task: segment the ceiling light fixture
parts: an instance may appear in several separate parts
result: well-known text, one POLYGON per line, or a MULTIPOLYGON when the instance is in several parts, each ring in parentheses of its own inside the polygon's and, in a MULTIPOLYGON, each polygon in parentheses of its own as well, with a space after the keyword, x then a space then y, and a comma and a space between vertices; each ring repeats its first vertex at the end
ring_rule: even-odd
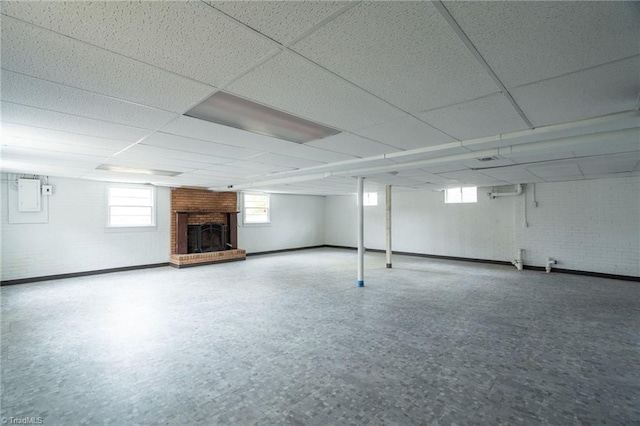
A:
POLYGON ((257 103, 225 92, 220 91, 214 94, 184 114, 187 116, 263 135, 298 143, 304 143, 320 139, 340 133, 340 131, 257 103))
POLYGON ((156 175, 163 176, 168 176, 173 177, 182 174, 182 172, 167 171, 163 170, 147 169, 143 169, 120 166, 113 165, 109 164, 101 164, 95 169, 116 172, 138 174, 156 175))

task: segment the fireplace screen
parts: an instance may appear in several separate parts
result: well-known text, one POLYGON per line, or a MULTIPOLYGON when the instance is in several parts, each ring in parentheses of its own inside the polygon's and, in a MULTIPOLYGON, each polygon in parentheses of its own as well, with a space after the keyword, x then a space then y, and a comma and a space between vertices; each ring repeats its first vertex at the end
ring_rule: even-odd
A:
POLYGON ((227 231, 227 226, 223 224, 213 223, 207 223, 199 225, 188 225, 188 253, 202 253, 225 250, 228 248, 227 231))

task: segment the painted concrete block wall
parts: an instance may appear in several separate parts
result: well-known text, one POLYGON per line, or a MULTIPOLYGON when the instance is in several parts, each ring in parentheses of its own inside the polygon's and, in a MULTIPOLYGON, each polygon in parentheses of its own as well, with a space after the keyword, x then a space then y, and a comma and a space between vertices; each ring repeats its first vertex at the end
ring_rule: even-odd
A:
POLYGON ((8 219, 8 196, 9 186, 4 175, 1 190, 2 216, 1 220, 2 242, 1 265, 1 280, 8 280, 113 268, 169 262, 169 237, 170 188, 156 188, 156 228, 106 228, 107 216, 106 205, 107 183, 50 177, 49 182, 55 189, 49 200, 49 212, 48 223, 36 224, 9 224, 8 219))
POLYGON ((270 194, 270 215, 271 223, 267 225, 242 225, 242 215, 239 215, 238 246, 250 253, 295 248, 316 246, 324 244, 324 197, 320 196, 287 195, 282 194, 270 194))
POLYGON ((634 276, 640 276, 640 177, 605 179, 535 184, 535 197, 539 207, 533 205, 534 188, 530 184, 525 192, 526 197, 519 197, 517 208, 516 245, 525 249, 524 260, 526 265, 545 266, 547 257, 557 258, 558 268, 634 276), (522 225, 525 203, 528 228, 522 225))
MULTIPOLYGON (((410 191, 402 192, 394 189, 392 206, 393 228, 393 247, 395 251, 495 260, 510 261, 515 257, 514 234, 515 202, 513 198, 503 198, 490 200, 484 194, 490 190, 479 187, 478 204, 444 204, 444 193, 431 191, 410 191)), ((329 196, 326 201, 325 210, 325 238, 326 244, 352 247, 356 245, 355 223, 356 213, 356 196, 329 196)), ((384 193, 380 193, 378 206, 365 208, 365 248, 385 249, 385 202, 384 193)))

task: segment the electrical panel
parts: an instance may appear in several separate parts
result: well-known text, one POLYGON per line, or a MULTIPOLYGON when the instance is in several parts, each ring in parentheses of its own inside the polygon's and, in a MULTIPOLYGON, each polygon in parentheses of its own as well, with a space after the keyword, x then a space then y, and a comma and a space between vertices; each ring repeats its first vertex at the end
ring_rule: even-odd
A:
POLYGON ((39 179, 18 179, 18 211, 23 212, 37 212, 41 211, 41 187, 39 179))

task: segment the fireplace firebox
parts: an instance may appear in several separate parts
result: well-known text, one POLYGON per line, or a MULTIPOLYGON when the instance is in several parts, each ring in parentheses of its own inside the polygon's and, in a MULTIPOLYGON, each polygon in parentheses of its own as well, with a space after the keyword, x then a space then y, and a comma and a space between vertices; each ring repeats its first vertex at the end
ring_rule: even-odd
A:
POLYGON ((228 236, 227 225, 216 223, 204 223, 206 224, 194 225, 188 225, 187 241, 188 245, 188 253, 203 253, 226 250, 231 247, 228 243, 228 236))

